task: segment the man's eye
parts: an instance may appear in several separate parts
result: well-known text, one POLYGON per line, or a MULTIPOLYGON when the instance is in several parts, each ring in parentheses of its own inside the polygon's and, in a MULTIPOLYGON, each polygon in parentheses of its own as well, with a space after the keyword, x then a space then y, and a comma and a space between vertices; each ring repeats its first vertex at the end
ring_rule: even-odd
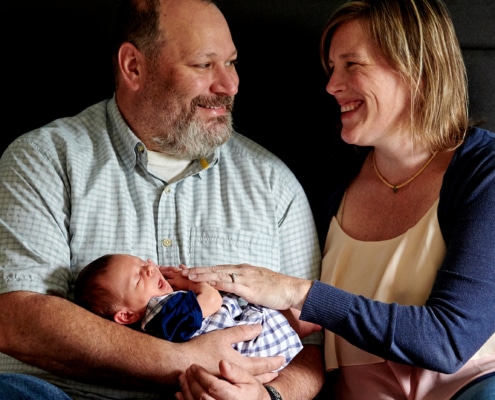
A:
POLYGON ((196 67, 203 69, 207 69, 211 67, 212 64, 210 63, 204 63, 200 64, 196 64, 196 67))
POLYGON ((226 65, 229 66, 235 67, 238 63, 238 60, 234 60, 226 62, 226 65))

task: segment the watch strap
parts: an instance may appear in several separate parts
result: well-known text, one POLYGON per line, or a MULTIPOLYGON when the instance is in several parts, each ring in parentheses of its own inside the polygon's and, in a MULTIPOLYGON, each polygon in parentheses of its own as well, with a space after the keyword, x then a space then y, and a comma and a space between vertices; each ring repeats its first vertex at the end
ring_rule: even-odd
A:
POLYGON ((282 397, 278 391, 273 387, 269 385, 266 385, 264 386, 268 393, 269 393, 270 397, 271 400, 282 400, 282 397))

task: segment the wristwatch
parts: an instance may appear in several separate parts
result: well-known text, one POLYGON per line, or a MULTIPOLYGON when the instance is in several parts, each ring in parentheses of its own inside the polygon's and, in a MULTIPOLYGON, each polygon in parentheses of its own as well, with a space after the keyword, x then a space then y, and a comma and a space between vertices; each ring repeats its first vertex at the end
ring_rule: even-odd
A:
POLYGON ((283 400, 279 392, 273 387, 269 385, 266 385, 264 386, 268 393, 269 393, 270 397, 271 400, 283 400))

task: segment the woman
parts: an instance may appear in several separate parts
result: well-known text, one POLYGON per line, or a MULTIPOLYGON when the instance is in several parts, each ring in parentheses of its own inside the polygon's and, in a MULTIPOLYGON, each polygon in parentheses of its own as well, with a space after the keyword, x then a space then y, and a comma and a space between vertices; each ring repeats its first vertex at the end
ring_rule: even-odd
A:
MULTIPOLYGON (((325 358, 327 371, 334 371, 334 392, 337 399, 362 399, 364 393, 371 399, 449 399, 457 393, 459 399, 485 398, 495 391, 495 337, 491 336, 495 329, 495 234, 495 136, 490 132, 468 127, 466 71, 451 19, 442 0, 366 0, 347 2, 334 13, 327 24, 321 42, 321 57, 330 77, 326 89, 337 101, 341 110, 341 138, 345 144, 332 159, 335 164, 326 180, 331 190, 322 267, 321 281, 312 282, 281 275, 265 269, 244 265, 189 269, 189 279, 212 282, 220 290, 231 291, 253 302, 279 309, 294 307, 301 310, 301 319, 322 325, 325 329, 325 358)), ((201 391, 223 393, 210 398, 228 398, 238 384, 248 382, 261 392, 262 388, 235 366, 226 365, 224 377, 233 384, 210 377, 205 371, 201 382, 188 375, 181 377, 184 398, 196 398, 201 391)))

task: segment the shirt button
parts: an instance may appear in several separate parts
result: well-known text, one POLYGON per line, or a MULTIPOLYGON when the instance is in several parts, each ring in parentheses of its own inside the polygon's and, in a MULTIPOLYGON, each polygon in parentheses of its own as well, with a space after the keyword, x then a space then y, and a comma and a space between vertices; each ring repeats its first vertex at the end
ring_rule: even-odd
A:
POLYGON ((162 245, 165 247, 170 247, 172 244, 172 240, 168 238, 166 238, 162 240, 162 245))
POLYGON ((136 147, 136 148, 139 153, 143 153, 145 149, 145 147, 142 143, 138 143, 136 147))
POLYGON ((171 192, 171 190, 170 186, 166 186, 164 190, 167 194, 171 192))

